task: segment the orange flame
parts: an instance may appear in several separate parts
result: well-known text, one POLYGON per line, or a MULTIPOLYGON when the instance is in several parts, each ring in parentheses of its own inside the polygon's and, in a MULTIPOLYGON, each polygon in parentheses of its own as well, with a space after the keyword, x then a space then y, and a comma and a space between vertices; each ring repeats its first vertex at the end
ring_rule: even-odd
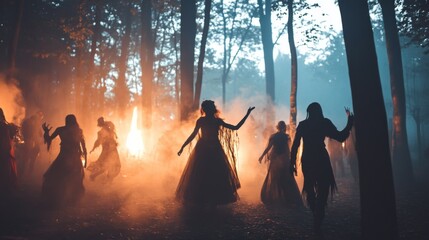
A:
POLYGON ((137 123, 137 118, 138 114, 137 107, 134 107, 133 112, 130 129, 127 139, 126 144, 127 149, 129 154, 134 157, 140 157, 143 155, 144 149, 144 145, 142 137, 142 131, 138 128, 137 123))

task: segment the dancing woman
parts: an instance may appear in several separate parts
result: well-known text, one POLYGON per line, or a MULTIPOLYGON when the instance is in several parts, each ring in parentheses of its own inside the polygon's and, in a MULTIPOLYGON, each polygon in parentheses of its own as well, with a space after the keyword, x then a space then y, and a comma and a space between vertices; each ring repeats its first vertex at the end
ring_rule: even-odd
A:
POLYGON ((83 156, 85 161, 84 166, 86 168, 86 162, 87 152, 83 134, 74 115, 71 114, 66 116, 65 121, 65 126, 59 127, 49 136, 50 127, 45 122, 42 126, 44 130, 44 138, 49 151, 52 140, 59 136, 61 140, 60 147, 60 152, 43 176, 42 197, 45 204, 54 207, 59 207, 77 203, 84 194, 85 189, 83 184, 84 172, 81 157, 83 156))
POLYGON ((228 141, 228 139, 224 139, 227 129, 234 130, 238 130, 244 123, 250 114, 254 107, 250 107, 241 121, 236 125, 232 125, 223 121, 219 116, 219 112, 216 107, 214 102, 210 100, 204 100, 201 105, 201 112, 202 116, 197 121, 194 130, 181 147, 178 153, 179 157, 183 150, 196 136, 201 129, 201 135, 191 153, 180 180, 176 192, 176 198, 187 205, 198 206, 208 206, 208 207, 236 202, 238 198, 237 190, 240 186, 236 170, 234 157, 227 153, 232 149, 223 149, 228 146, 223 146, 222 142, 228 141))

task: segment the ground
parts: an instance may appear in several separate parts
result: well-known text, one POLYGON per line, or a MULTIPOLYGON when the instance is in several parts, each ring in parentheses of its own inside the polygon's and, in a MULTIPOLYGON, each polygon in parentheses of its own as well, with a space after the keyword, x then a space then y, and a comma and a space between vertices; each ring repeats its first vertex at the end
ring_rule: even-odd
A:
MULTIPOLYGON (((123 175, 110 185, 85 180, 86 194, 80 205, 59 210, 51 210, 41 207, 39 200, 40 194, 39 184, 29 182, 22 183, 12 203, 8 203, 7 207, 2 205, 0 219, 0 239, 44 239, 186 239, 360 239, 359 187, 349 178, 337 178, 339 191, 328 204, 327 215, 322 227, 322 236, 313 234, 311 213, 306 209, 295 209, 280 207, 269 208, 257 201, 250 201, 244 192, 240 193, 241 199, 236 203, 214 209, 190 213, 174 200, 174 188, 177 183, 176 178, 165 181, 159 186, 152 186, 149 180, 143 180, 138 184, 131 185, 125 180, 130 176, 123 175)), ((429 222, 428 217, 429 188, 415 187, 406 193, 397 195, 397 210, 400 239, 427 239, 429 222)))

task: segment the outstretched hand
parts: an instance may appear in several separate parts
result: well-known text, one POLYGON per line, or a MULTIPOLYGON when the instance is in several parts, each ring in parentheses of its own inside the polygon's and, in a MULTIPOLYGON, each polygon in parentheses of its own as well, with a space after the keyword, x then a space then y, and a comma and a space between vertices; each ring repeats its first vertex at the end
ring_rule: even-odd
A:
POLYGON ((46 122, 42 124, 42 127, 44 131, 49 133, 49 131, 53 128, 48 125, 50 124, 46 124, 46 122))
POLYGON ((247 114, 249 114, 256 108, 254 107, 249 107, 249 110, 248 108, 247 114))

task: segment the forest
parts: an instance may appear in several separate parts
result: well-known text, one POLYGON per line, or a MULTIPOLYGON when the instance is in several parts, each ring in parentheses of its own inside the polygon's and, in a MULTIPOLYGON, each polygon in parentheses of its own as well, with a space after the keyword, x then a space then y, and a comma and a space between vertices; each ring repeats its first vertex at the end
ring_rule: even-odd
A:
MULTIPOLYGON (((306 118, 306 107, 313 102, 320 102, 325 114, 339 129, 347 123, 343 108, 350 107, 355 117, 355 133, 358 164, 360 207, 362 236, 366 239, 398 239, 398 233, 395 196, 413 186, 428 183, 429 151, 429 2, 425 0, 325 0, 156 0, 1 0, 0 5, 0 103, 8 122, 21 127, 23 120, 39 112, 43 112, 44 120, 54 127, 62 125, 67 114, 74 113, 90 146, 97 135, 97 119, 101 116, 116 124, 121 159, 145 158, 164 162, 177 157, 176 153, 200 114, 200 105, 203 100, 213 99, 226 120, 236 122, 249 106, 257 107, 240 134, 240 158, 256 158, 278 120, 287 122, 289 135, 293 137, 298 123, 306 118)), ((254 166, 241 159, 241 169, 253 172, 254 166)), ((243 179, 252 179, 249 173, 243 173, 243 179)), ((47 162, 39 170, 46 169, 47 162)))

